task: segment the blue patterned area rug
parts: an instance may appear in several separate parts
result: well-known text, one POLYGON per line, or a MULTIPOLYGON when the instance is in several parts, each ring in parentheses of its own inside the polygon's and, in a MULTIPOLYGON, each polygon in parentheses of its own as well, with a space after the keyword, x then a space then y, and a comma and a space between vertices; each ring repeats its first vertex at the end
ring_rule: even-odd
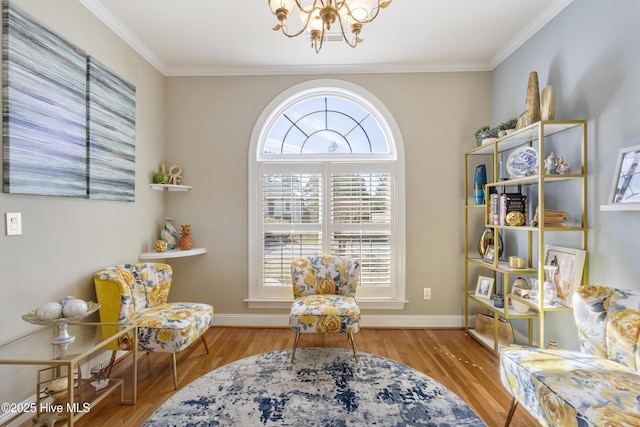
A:
POLYGON ((172 396, 144 423, 144 427, 159 426, 347 426, 486 426, 479 417, 456 395, 437 381, 403 364, 375 355, 359 353, 359 363, 355 363, 352 351, 336 348, 298 348, 294 365, 290 363, 291 351, 287 350, 265 353, 240 360, 214 370, 189 384, 172 396))

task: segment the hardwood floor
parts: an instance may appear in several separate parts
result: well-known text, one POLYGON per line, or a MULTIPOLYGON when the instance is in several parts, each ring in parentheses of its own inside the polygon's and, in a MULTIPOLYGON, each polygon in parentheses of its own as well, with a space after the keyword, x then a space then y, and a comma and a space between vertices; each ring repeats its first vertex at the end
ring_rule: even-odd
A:
MULTIPOLYGON (((499 359, 459 329, 364 329, 355 335, 358 351, 379 355, 405 364, 428 375, 443 384, 467 402, 489 427, 502 426, 512 398, 501 384, 499 376, 499 359)), ((206 354, 202 342, 196 342, 186 350, 178 354, 178 389, 213 369, 245 357, 265 352, 291 348, 293 344, 294 334, 287 329, 238 328, 213 327, 204 335, 211 354, 206 354)), ((119 405, 118 393, 114 393, 94 407, 74 425, 81 427, 90 426, 139 426, 167 399, 174 394, 171 366, 171 356, 167 353, 139 353, 138 360, 138 402, 135 406, 119 405)), ((331 346, 349 348, 349 343, 345 335, 302 334, 298 347, 331 346)), ((519 407, 510 426, 515 427, 529 427, 539 425, 524 409, 519 407)), ((130 372, 132 357, 128 356, 115 365, 112 376, 116 377, 124 372, 130 372)))

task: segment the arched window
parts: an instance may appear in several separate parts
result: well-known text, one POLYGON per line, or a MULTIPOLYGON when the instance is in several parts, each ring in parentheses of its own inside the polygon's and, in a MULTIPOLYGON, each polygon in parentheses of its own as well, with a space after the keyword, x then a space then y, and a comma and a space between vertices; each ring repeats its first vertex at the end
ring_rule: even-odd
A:
POLYGON ((272 101, 257 121, 253 131, 249 156, 249 259, 249 307, 277 307, 290 302, 292 298, 290 263, 296 257, 329 253, 359 259, 361 264, 358 300, 365 308, 402 308, 405 299, 404 290, 404 163, 401 135, 390 113, 375 97, 360 87, 338 80, 310 81, 291 88, 272 101))

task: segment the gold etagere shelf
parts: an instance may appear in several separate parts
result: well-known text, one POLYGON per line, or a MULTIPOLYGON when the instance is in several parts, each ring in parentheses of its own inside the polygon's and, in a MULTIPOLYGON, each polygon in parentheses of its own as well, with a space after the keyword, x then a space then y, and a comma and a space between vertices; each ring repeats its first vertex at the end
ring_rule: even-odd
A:
MULTIPOLYGON (((465 329, 467 333, 497 355, 504 346, 498 339, 498 319, 524 319, 527 323, 527 334, 516 334, 516 344, 545 347, 545 317, 551 312, 566 311, 572 309, 557 302, 544 305, 544 267, 545 247, 550 244, 561 246, 566 236, 573 242, 579 240, 580 249, 587 251, 587 138, 586 121, 580 120, 563 121, 540 121, 496 140, 474 148, 464 153, 464 194, 465 198, 464 215, 464 295, 465 329), (488 181, 485 192, 486 201, 490 191, 505 192, 510 188, 525 189, 534 196, 528 199, 530 211, 525 224, 520 226, 489 224, 489 204, 475 204, 473 196, 473 168, 482 163, 486 164, 488 181), (537 165, 531 173, 523 177, 500 179, 500 161, 515 150, 524 146, 533 147, 538 152, 537 165), (504 292, 504 308, 494 306, 494 294, 490 299, 480 298, 475 295, 476 281, 479 275, 490 276, 499 280, 504 292), (566 151, 572 154, 571 172, 564 174, 552 174, 545 172, 545 157, 553 150, 566 151), (516 296, 509 291, 516 276, 527 276, 538 279, 538 297, 536 301, 516 296), (491 228, 494 236, 496 258, 491 262, 486 262, 476 248, 479 235, 483 228, 491 228), (546 202, 558 204, 546 208, 551 209, 573 210, 577 218, 574 222, 545 226, 544 215, 546 202), (494 317, 493 336, 480 335, 474 328, 472 320, 479 311, 486 312, 494 317), (546 187, 560 185, 571 185, 572 197, 551 200, 547 200, 546 187), (510 255, 524 257, 526 262, 525 268, 513 268, 505 261, 510 255), (499 248, 500 236, 518 240, 516 253, 511 253, 509 245, 499 248), (525 313, 517 312, 513 307, 513 301, 529 307, 525 313), (538 225, 531 224, 535 205, 538 209, 538 225), (497 256, 503 251, 502 257, 497 256)), ((581 279, 586 283, 586 272, 581 279)))

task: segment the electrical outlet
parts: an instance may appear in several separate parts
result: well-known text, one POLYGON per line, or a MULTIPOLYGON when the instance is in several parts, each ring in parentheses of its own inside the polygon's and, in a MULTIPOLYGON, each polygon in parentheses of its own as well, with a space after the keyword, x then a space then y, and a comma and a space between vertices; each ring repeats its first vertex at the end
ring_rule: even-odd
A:
POLYGON ((431 298, 431 288, 424 288, 424 299, 426 300, 430 300, 431 298))

